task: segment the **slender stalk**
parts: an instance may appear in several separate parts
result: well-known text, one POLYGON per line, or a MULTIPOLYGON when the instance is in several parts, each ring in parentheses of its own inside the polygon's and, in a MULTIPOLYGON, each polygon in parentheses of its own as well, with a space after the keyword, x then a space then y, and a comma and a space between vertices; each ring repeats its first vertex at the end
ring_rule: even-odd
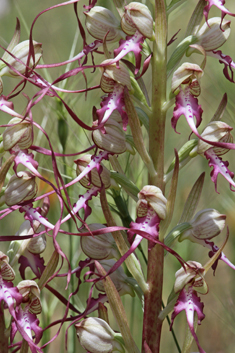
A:
MULTIPOLYGON (((167 22, 165 4, 164 0, 155 0, 155 40, 153 44, 152 71, 152 114, 149 121, 149 152, 153 162, 157 174, 154 178, 149 175, 149 183, 158 186, 164 192, 164 146, 165 124, 166 112, 163 108, 166 98, 166 64, 167 56, 166 52, 167 46, 167 22)), ((155 245, 149 253, 148 260, 148 270, 147 281, 149 285, 149 290, 145 295, 144 325, 143 326, 143 348, 145 341, 153 353, 158 353, 160 350, 160 343, 162 322, 158 317, 161 310, 163 277, 163 268, 164 252, 162 246, 155 245)))
POLYGON ((29 349, 28 342, 27 341, 23 339, 22 341, 20 353, 28 353, 28 347, 29 349))
MULTIPOLYGON (((143 292, 145 294, 148 290, 148 286, 145 280, 139 263, 134 254, 131 254, 125 261, 126 265, 128 269, 132 275, 136 280, 143 292)), ((100 194, 100 198, 102 210, 108 226, 116 226, 115 220, 114 220, 110 211, 106 196, 105 190, 103 189, 100 194)), ((114 231, 116 232, 112 232, 112 234, 118 248, 118 249, 122 256, 129 250, 129 248, 120 231, 114 231)))

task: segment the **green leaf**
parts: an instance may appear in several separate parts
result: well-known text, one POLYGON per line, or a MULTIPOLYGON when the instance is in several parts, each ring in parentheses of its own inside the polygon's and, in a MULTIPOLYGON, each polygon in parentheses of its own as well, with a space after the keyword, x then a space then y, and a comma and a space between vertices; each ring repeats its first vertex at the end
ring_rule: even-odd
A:
POLYGON ((115 6, 121 18, 123 16, 124 12, 124 10, 123 10, 126 3, 125 0, 113 0, 115 6))
POLYGON ((111 171, 111 178, 113 178, 117 183, 121 185, 126 192, 134 199, 137 201, 138 199, 137 195, 139 192, 140 191, 135 184, 131 181, 123 174, 121 174, 117 172, 111 171))
POLYGON ((193 215, 194 214, 197 207, 202 190, 204 182, 205 172, 203 172, 199 177, 193 186, 189 194, 185 204, 184 209, 181 216, 179 223, 187 222, 188 221, 192 219, 193 215))
POLYGON ((13 156, 12 154, 5 162, 0 169, 0 193, 1 191, 3 186, 6 178, 7 173, 9 170, 15 158, 14 154, 13 156))
POLYGON ((203 16, 203 12, 205 5, 205 0, 200 0, 196 6, 188 24, 188 25, 185 36, 194 35, 196 35, 197 31, 198 32, 203 16))
POLYGON ((181 41, 171 56, 167 64, 167 76, 168 78, 174 69, 178 64, 185 53, 189 46, 190 45, 196 43, 198 39, 195 36, 191 35, 187 37, 182 41, 181 41))
POLYGON ((136 111, 141 122, 144 126, 148 133, 149 133, 149 118, 147 114, 140 108, 139 107, 135 107, 136 111))
POLYGON ((227 94, 225 93, 215 113, 210 122, 214 121, 218 121, 221 120, 227 105, 227 94))
MULTIPOLYGON (((179 159, 179 163, 182 163, 189 155, 192 150, 198 143, 198 139, 193 139, 188 141, 180 148, 180 150, 178 152, 179 159)), ((174 158, 169 167, 166 174, 170 173, 174 168, 175 164, 175 158, 174 158)))
POLYGON ((172 0, 170 4, 167 7, 167 13, 168 15, 178 7, 183 4, 183 3, 187 1, 188 0, 172 0))
MULTIPOLYGON (((193 227, 191 225, 189 222, 185 222, 179 224, 170 231, 164 240, 164 244, 169 247, 172 248, 174 243, 180 236, 183 232, 193 227)), ((165 257, 168 252, 165 249, 164 251, 164 255, 165 257)))

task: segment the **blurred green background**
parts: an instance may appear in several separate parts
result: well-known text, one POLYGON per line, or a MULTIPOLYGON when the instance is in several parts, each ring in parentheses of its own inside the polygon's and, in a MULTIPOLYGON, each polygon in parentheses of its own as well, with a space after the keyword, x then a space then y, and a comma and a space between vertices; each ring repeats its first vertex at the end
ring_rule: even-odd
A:
MULTIPOLYGON (((235 273, 223 263, 219 263, 215 278, 211 270, 206 277, 210 291, 202 300, 205 304, 204 312, 206 317, 197 331, 200 343, 207 353, 233 353, 235 344, 235 287, 234 283, 235 273)), ((235 225, 234 208, 235 194, 230 191, 228 183, 219 175, 218 182, 218 195, 214 189, 214 185, 210 179, 210 169, 206 160, 198 156, 189 163, 180 173, 176 204, 172 228, 177 224, 183 209, 184 203, 193 184, 202 172, 206 172, 205 183, 199 205, 198 211, 205 208, 214 208, 227 215, 227 222, 230 232, 229 242, 224 251, 231 261, 235 263, 235 225)), ((75 54, 82 50, 82 39, 77 30, 77 22, 73 10, 73 4, 44 13, 37 21, 33 33, 33 39, 42 43, 44 63, 53 63, 68 60, 73 45, 76 44, 75 54)), ((235 128, 234 114, 235 110, 235 86, 224 78, 222 65, 214 58, 208 58, 204 76, 201 81, 202 90, 199 101, 204 111, 202 124, 199 130, 201 131, 211 119, 224 93, 228 94, 228 104, 223 120, 235 128)), ((21 40, 27 40, 31 24, 38 13, 51 6, 59 3, 59 1, 45 0, 0 0, 0 44, 5 48, 13 36, 17 16, 21 23, 21 40)), ((57 136, 58 112, 58 103, 50 97, 45 97, 32 111, 34 120, 40 123, 50 137, 55 151, 63 151, 57 136)), ((176 42, 169 47, 169 56, 183 37, 192 12, 197 1, 188 0, 169 16, 169 39, 180 29, 176 42)), ((88 124, 92 123, 91 107, 95 105, 99 109, 100 97, 104 94, 100 91, 96 90, 88 93, 87 98, 82 94, 71 94, 64 97, 78 116, 88 124)), ((175 148, 179 149, 188 139, 190 131, 185 119, 181 116, 177 129, 181 134, 175 134, 170 124, 173 107, 168 112, 166 135, 166 170, 172 160, 175 148)), ((90 133, 83 130, 73 122, 71 118, 64 113, 69 135, 65 153, 73 153, 85 149, 92 143, 90 133)), ((142 317, 141 307, 138 298, 125 297, 123 299, 132 331, 137 344, 141 345, 142 317)), ((147 172, 136 154, 127 161, 125 156, 120 156, 119 160, 131 180, 141 189, 147 182, 147 172)), ((42 295, 43 312, 40 319, 42 327, 61 317, 64 307, 58 303, 57 299, 44 289, 42 295)), ((207 251, 199 246, 186 242, 175 245, 175 249, 186 260, 195 260, 204 264, 207 260, 207 251)), ((70 241, 68 236, 60 234, 57 239, 64 252, 68 255, 72 245, 73 268, 77 266, 79 260, 85 257, 81 253, 78 236, 70 241)), ((169 255, 165 262, 164 301, 166 301, 174 283, 174 274, 179 267, 177 260, 169 255)), ((1 221, 0 235, 14 235, 23 221, 22 214, 15 212, 1 221)), ((177 352, 167 321, 163 326, 161 353, 177 352)), ((61 173, 67 176, 66 182, 75 176, 74 158, 58 159, 58 163, 61 173)), ((231 34, 228 40, 221 50, 235 59, 235 20, 227 15, 226 19, 231 19, 231 34)), ((36 154, 40 172, 54 182, 50 158, 36 154)), ((105 223, 98 198, 89 203, 94 210, 86 223, 98 222, 105 223)), ((58 338, 44 351, 49 353, 64 352, 64 328, 58 338)), ((181 344, 184 336, 185 314, 183 313, 175 319, 174 327, 178 339, 181 344)), ((66 89, 85 89, 84 77, 80 75, 67 80, 66 89)), ((51 82, 57 77, 64 73, 65 67, 39 71, 41 75, 51 82)), ((85 284, 73 302, 80 308, 84 307, 89 287, 85 284)), ((55 197, 51 197, 51 207, 48 217, 50 221, 55 223, 58 218, 59 207, 55 197)), ((23 112, 27 102, 23 95, 19 95, 13 100, 16 112, 23 112)), ((69 331, 68 352, 84 352, 79 343, 73 344, 72 327, 69 331)), ((8 94, 15 86, 17 79, 3 77, 4 95, 8 94)), ((70 191, 71 203, 76 202, 79 195, 84 193, 86 189, 76 184, 70 191)), ((65 291, 66 281, 57 279, 52 285, 66 297, 70 292, 71 287, 65 291)), ((88 87, 99 84, 100 74, 98 70, 94 75, 87 69, 88 87)), ((35 137, 34 144, 49 148, 45 137, 35 129, 35 137)), ((224 156, 223 160, 229 160, 231 172, 235 170, 235 162, 232 151, 224 156)), ((46 263, 53 250, 52 242, 49 238, 45 257, 46 263)), ((37 90, 28 84, 24 92, 31 98, 37 90)), ((196 54, 185 60, 201 64, 202 57, 196 54)), ((235 14, 235 1, 226 0, 226 7, 235 14)), ((111 0, 99 0, 96 4, 113 8, 111 0)), ((149 71, 144 78, 147 87, 151 90, 151 76, 149 71)), ((129 210, 131 216, 135 219, 135 205, 130 199, 129 210)), ((84 24, 83 5, 82 0, 78 5, 78 12, 84 24)), ((48 333, 42 342, 45 342, 56 333, 57 326, 48 333)), ((213 6, 209 17, 220 16, 220 11, 213 6)), ((1 113, 1 124, 5 124, 10 120, 8 115, 1 113)), ((39 182, 39 190, 41 194, 46 191, 46 185, 39 182)), ((224 232, 215 242, 219 246, 224 241, 224 232)), ((110 313, 110 322, 113 329, 118 329, 110 313)), ((1 244, 0 249, 5 252, 9 244, 1 244)), ((90 43, 94 40, 88 35, 86 42, 90 43)), ((199 349, 194 345, 191 352, 199 349)), ((116 217, 117 223, 121 225, 121 221, 116 217)), ((143 265, 141 255, 137 252, 143 265)), ((62 267, 66 270, 66 264, 62 267)), ((166 196, 169 188, 168 184, 166 196)))

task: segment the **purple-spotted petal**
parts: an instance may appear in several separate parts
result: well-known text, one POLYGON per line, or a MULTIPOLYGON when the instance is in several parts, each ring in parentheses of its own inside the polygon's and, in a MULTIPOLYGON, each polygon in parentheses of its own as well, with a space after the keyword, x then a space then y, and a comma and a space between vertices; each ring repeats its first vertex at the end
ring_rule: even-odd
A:
POLYGON ((48 221, 35 209, 32 206, 28 205, 24 205, 26 206, 22 206, 19 211, 21 212, 25 212, 25 219, 30 221, 32 228, 33 226, 33 221, 35 220, 39 222, 47 228, 52 229, 54 229, 54 225, 52 224, 48 221))
POLYGON ((124 40, 120 40, 119 45, 120 43, 119 48, 115 49, 114 52, 115 57, 114 60, 116 62, 122 59, 127 53, 132 52, 133 52, 135 56, 136 62, 135 74, 137 74, 140 68, 141 64, 141 54, 142 48, 141 44, 144 42, 144 38, 142 34, 137 31, 136 32, 133 36, 129 36, 125 37, 128 39, 124 40))
POLYGON ((13 168, 17 176, 17 170, 18 164, 22 164, 26 167, 36 176, 37 176, 41 177, 40 173, 37 170, 38 166, 38 162, 34 160, 34 156, 33 153, 28 153, 28 151, 26 150, 21 150, 17 152, 16 151, 16 156, 14 162, 15 163, 14 168, 13 168))
POLYGON ((124 87, 118 84, 116 84, 112 93, 110 93, 107 98, 106 96, 101 103, 101 107, 100 109, 96 111, 98 117, 98 121, 99 123, 98 128, 101 128, 105 123, 108 119, 114 110, 118 110, 118 111, 121 115, 123 123, 123 129, 126 130, 128 119, 126 112, 123 109, 124 105, 124 87))
POLYGON ((204 154, 207 159, 208 159, 210 168, 211 167, 213 167, 213 169, 211 172, 211 178, 212 180, 215 184, 215 189, 217 193, 217 178, 219 173, 229 182, 231 191, 235 191, 235 183, 233 179, 232 178, 234 177, 234 173, 230 171, 229 171, 228 167, 229 163, 227 161, 223 162, 221 158, 217 156, 213 150, 213 148, 208 149, 204 154), (233 185, 234 189, 231 189, 233 185))
POLYGON ((70 215, 69 213, 61 222, 62 223, 66 222, 67 220, 71 218, 71 214, 75 214, 82 208, 84 208, 85 212, 84 218, 86 219, 89 215, 90 215, 91 211, 90 207, 88 206, 88 202, 93 196, 97 196, 97 195, 100 190, 100 188, 93 186, 91 189, 87 190, 87 192, 83 195, 81 195, 78 201, 73 205, 73 208, 70 215))
POLYGON ((186 314, 187 321, 189 326, 189 328, 197 344, 200 353, 205 353, 205 351, 200 347, 199 342, 194 329, 194 311, 196 311, 198 319, 198 324, 201 324, 201 321, 204 319, 205 315, 203 314, 203 310, 204 304, 202 303, 201 302, 199 297, 198 297, 196 292, 194 291, 192 286, 190 286, 187 290, 183 288, 179 295, 178 299, 175 305, 174 310, 172 314, 171 320, 171 324, 170 329, 172 328, 173 322, 175 318, 181 311, 185 310, 186 314))
POLYGON ((8 282, 4 280, 0 277, 0 302, 3 300, 7 305, 12 316, 15 317, 14 304, 16 303, 17 307, 21 302, 22 300, 22 296, 19 292, 17 287, 13 287, 13 283, 12 282, 8 282))
POLYGON ((12 341, 17 331, 19 331, 21 335, 28 343, 30 348, 33 353, 39 352, 43 351, 38 347, 36 345, 40 340, 42 336, 43 330, 38 326, 39 322, 35 314, 32 314, 25 310, 25 311, 20 308, 16 314, 16 318, 14 322, 12 323, 11 340, 12 341), (33 342, 31 330, 34 331, 35 335, 35 343, 33 342))
MULTIPOLYGON (((154 240, 158 240, 159 228, 160 219, 159 217, 154 210, 150 207, 149 206, 147 213, 147 215, 143 217, 137 217, 136 222, 131 222, 130 227, 130 231, 129 229, 128 233, 132 237, 135 233, 140 234, 139 231, 143 231, 149 234, 150 238, 154 240)), ((151 244, 154 245, 155 243, 151 244)))
POLYGON ((176 103, 171 121, 172 126, 176 132, 176 127, 178 120, 182 114, 183 115, 184 115, 191 129, 197 136, 199 135, 196 128, 200 125, 201 121, 201 116, 203 111, 200 105, 198 105, 198 99, 192 96, 190 92, 190 88, 188 85, 183 91, 182 89, 176 97, 176 103), (194 117, 196 118, 196 124, 195 126, 194 117))

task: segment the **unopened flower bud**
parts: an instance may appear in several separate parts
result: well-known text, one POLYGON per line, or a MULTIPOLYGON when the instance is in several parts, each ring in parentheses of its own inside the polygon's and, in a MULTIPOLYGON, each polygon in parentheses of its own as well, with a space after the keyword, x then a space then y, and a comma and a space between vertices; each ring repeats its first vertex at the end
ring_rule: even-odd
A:
POLYGON ((191 228, 183 232, 178 241, 182 241, 188 239, 194 242, 198 239, 199 240, 211 239, 219 234, 223 229, 225 225, 226 219, 226 215, 221 214, 214 209, 205 209, 198 212, 195 216, 189 223, 191 224, 191 228))
MULTIPOLYGON (((211 121, 207 126, 202 133, 201 136, 206 140, 217 142, 231 143, 233 142, 233 138, 230 132, 234 129, 222 121, 211 121)), ((221 156, 229 151, 230 150, 225 148, 219 147, 214 147, 212 145, 208 144, 200 139, 198 142, 197 151, 197 153, 202 154, 207 150, 213 147, 213 151, 214 151, 217 156, 221 156)))
POLYGON ((30 147, 32 145, 33 141, 33 130, 32 123, 27 119, 23 120, 19 118, 15 117, 9 121, 8 125, 12 125, 12 126, 7 127, 3 133, 3 146, 5 151, 7 151, 11 149, 16 145, 21 149, 26 149, 30 147))
MULTIPOLYGON (((17 262, 20 256, 24 254, 24 252, 26 249, 30 252, 35 254, 39 254, 43 252, 45 250, 46 246, 46 238, 44 234, 41 235, 30 239, 20 240, 15 240, 11 242, 8 249, 7 254, 9 256, 10 262, 13 267, 16 262, 17 262)), ((35 233, 35 231, 39 232, 43 230, 44 229, 42 225, 38 226, 36 230, 32 229, 30 221, 26 220, 21 225, 19 229, 15 235, 18 236, 24 236, 29 235, 35 233)))
MULTIPOLYGON (((102 186, 102 184, 106 187, 104 188, 109 188, 111 184, 110 175, 110 171, 101 163, 102 168, 102 172, 100 173, 99 174, 96 168, 92 169, 90 173, 81 179, 80 182, 83 186, 89 189, 93 186, 100 187, 102 186)), ((93 156, 88 154, 76 160, 75 162, 77 165, 76 172, 78 176, 87 166, 88 166, 91 161, 91 157, 93 156)))
POLYGON ((105 131, 105 133, 104 134, 101 130, 97 129, 93 131, 92 136, 94 143, 101 149, 118 154, 124 153, 127 147, 125 135, 120 124, 111 118, 109 118, 104 127, 105 131))
MULTIPOLYGON (((81 246, 82 250, 86 255, 92 259, 100 260, 103 259, 119 258, 120 256, 111 233, 104 233, 106 234, 102 234, 93 236, 81 236, 81 246)), ((103 224, 95 223, 93 224, 88 225, 89 228, 92 232, 99 229, 106 228, 103 224)), ((85 227, 82 231, 82 232, 86 232, 88 231, 85 227)))
POLYGON ((186 263, 190 266, 185 265, 185 270, 183 267, 176 272, 175 274, 176 280, 175 279, 174 289, 175 293, 177 293, 181 291, 185 286, 189 284, 193 286, 195 290, 205 294, 206 293, 208 292, 208 288, 204 278, 205 271, 201 264, 195 261, 189 261, 186 263))
POLYGON ((172 92, 174 92, 179 88, 181 84, 185 84, 189 85, 192 90, 193 95, 198 96, 200 93, 200 86, 199 81, 203 74, 203 70, 201 69, 199 65, 186 62, 181 65, 174 73, 172 79, 172 87, 171 85, 172 92))
POLYGON ((14 175, 11 177, 5 190, 4 196, 5 202, 8 206, 11 206, 16 205, 25 201, 30 200, 37 194, 37 185, 35 180, 35 176, 33 176, 30 172, 26 171, 22 171, 18 173, 18 176, 14 175))
POLYGON ((147 209, 150 205, 161 219, 165 219, 166 215, 166 206, 167 200, 163 194, 162 193, 161 189, 155 186, 151 185, 147 185, 139 192, 138 196, 139 200, 137 203, 137 215, 138 217, 142 217, 146 215, 147 209))
POLYGON ((127 69, 124 64, 120 62, 118 68, 116 64, 117 63, 108 64, 113 61, 110 59, 104 61, 101 65, 105 65, 101 67, 102 75, 100 83, 101 89, 106 93, 114 92, 113 91, 114 87, 117 83, 123 86, 127 86, 128 90, 132 89, 131 88, 131 82, 129 73, 127 69))
MULTIPOLYGON (((16 45, 11 52, 16 58, 20 60, 21 61, 18 61, 12 56, 6 52, 4 54, 2 58, 5 61, 10 65, 16 70, 22 74, 24 74, 26 70, 26 66, 28 58, 29 52, 29 40, 26 40, 16 45)), ((35 64, 33 61, 32 57, 30 58, 29 67, 31 68, 35 68, 40 59, 42 55, 42 44, 35 41, 33 41, 34 52, 35 56, 35 64)), ((16 77, 19 75, 13 70, 7 66, 5 66, 0 72, 0 76, 7 75, 5 76, 16 77)))
MULTIPOLYGON (((135 294, 128 277, 121 266, 119 266, 114 272, 110 274, 110 277, 120 295, 130 294, 133 297, 135 294)), ((115 262, 115 260, 111 259, 109 260, 103 260, 99 261, 102 266, 105 270, 107 272, 114 266, 115 262)), ((95 285, 97 289, 104 292, 104 288, 103 283, 102 281, 98 281, 95 285)))
MULTIPOLYGON (((45 251, 46 245, 46 238, 44 234, 40 235, 42 236, 38 236, 36 237, 31 239, 27 247, 28 251, 34 254, 40 254, 45 251)), ((39 227, 38 232, 40 232, 40 228, 39 227)))
POLYGON ((31 313, 38 314, 42 312, 40 297, 40 290, 36 282, 32 280, 22 280, 17 286, 18 289, 23 298, 23 303, 29 304, 29 310, 31 313))
MULTIPOLYGON (((197 40, 196 44, 201 46, 203 47, 205 51, 211 51, 216 49, 222 46, 227 40, 229 36, 231 31, 230 26, 231 21, 230 21, 223 19, 222 24, 221 22, 221 18, 219 17, 209 18, 208 22, 204 23, 204 24, 197 33, 196 36, 198 40, 197 40)), ((194 50, 193 48, 189 48, 186 55, 190 55, 194 50)))
POLYGON ((132 2, 126 6, 125 7, 125 12, 122 18, 121 23, 122 30, 129 35, 133 35, 137 30, 145 37, 150 39, 153 35, 153 21, 151 13, 146 5, 136 2, 132 2))
POLYGON ((120 40, 120 39, 125 37, 125 35, 121 29, 119 21, 116 18, 111 11, 103 7, 99 6, 94 6, 89 12, 85 12, 86 19, 85 23, 88 31, 94 38, 98 39, 103 40, 106 34, 108 33, 106 40, 110 42, 115 42, 120 40))
POLYGON ((124 353, 125 351, 122 345, 116 338, 116 336, 120 336, 114 332, 108 324, 107 322, 99 318, 90 317, 86 319, 75 325, 76 330, 79 341, 83 348, 91 353, 104 353, 117 352, 124 353))
POLYGON ((11 266, 9 264, 9 257, 2 252, 0 250, 0 276, 5 280, 10 281, 14 280, 15 276, 15 273, 11 266))

